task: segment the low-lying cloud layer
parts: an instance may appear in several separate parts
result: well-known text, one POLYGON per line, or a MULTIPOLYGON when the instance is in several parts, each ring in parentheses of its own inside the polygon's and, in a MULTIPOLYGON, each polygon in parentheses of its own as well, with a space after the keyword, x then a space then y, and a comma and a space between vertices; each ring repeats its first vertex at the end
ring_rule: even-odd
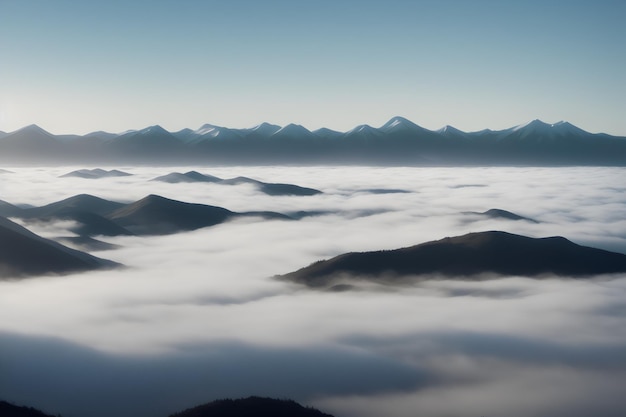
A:
MULTIPOLYGON (((340 293, 317 292, 270 278, 344 252, 395 248, 475 231, 500 230, 536 237, 562 235, 575 242, 626 253, 626 196, 622 182, 626 172, 619 168, 401 168, 313 167, 299 168, 243 167, 195 168, 201 172, 222 177, 243 175, 269 182, 287 182, 321 190, 325 194, 303 197, 269 197, 246 185, 228 187, 214 184, 165 184, 148 181, 159 175, 191 168, 116 167, 134 176, 93 180, 58 177, 74 168, 10 168, 0 186, 0 199, 16 204, 44 205, 82 192, 126 203, 152 193, 179 200, 221 206, 234 211, 321 212, 327 214, 290 221, 241 220, 191 232, 167 236, 101 238, 122 248, 94 254, 128 265, 125 270, 0 282, 0 394, 7 399, 71 416, 164 416, 170 412, 225 396, 267 395, 290 397, 342 417, 499 415, 620 416, 626 389, 626 276, 618 275, 596 280, 551 279, 540 281, 519 277, 480 282, 436 280, 400 287, 379 287, 340 293), (505 209, 540 223, 484 218, 462 213, 492 208, 505 209)), ((65 235, 66 223, 32 225, 32 230, 49 237, 65 235)))

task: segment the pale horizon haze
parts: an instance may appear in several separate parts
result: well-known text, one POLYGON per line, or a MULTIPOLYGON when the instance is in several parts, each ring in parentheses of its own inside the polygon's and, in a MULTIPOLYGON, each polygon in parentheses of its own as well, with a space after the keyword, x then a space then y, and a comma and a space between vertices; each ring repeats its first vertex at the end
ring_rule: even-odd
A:
POLYGON ((1 0, 0 9, 0 131, 9 132, 34 123, 55 134, 83 134, 98 130, 117 132, 158 124, 171 131, 198 127, 205 123, 241 129, 265 122, 283 125, 294 122, 312 130, 324 127, 344 131, 363 123, 378 127, 394 116, 403 116, 432 131, 449 124, 465 131, 508 128, 537 118, 549 123, 565 120, 585 130, 626 136, 626 1, 421 1, 322 1, 312 2, 276 1, 139 1, 77 2, 73 1, 1 0))

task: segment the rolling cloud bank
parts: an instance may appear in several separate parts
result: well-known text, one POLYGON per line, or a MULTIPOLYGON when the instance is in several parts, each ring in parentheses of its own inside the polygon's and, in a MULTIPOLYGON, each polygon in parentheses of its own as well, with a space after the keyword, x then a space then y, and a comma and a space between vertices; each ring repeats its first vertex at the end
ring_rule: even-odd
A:
MULTIPOLYGON (((433 275, 418 281, 364 284, 351 291, 323 291, 274 277, 347 252, 389 250, 468 233, 497 230, 533 237, 562 236, 578 244, 626 254, 626 193, 624 168, 596 167, 560 168, 503 168, 261 167, 110 167, 132 175, 109 175, 98 178, 63 176, 77 167, 30 168, 4 166, 0 174, 0 199, 22 208, 44 205, 83 193, 128 205, 154 193, 169 199, 222 207, 237 213, 262 212, 280 213, 296 220, 243 215, 209 227, 158 236, 93 236, 113 246, 89 253, 125 265, 118 269, 0 281, 0 398, 69 417, 158 417, 219 398, 255 395, 290 398, 340 417, 505 415, 511 417, 534 415, 565 416, 622 416, 626 393, 626 275, 618 273, 592 277, 541 276, 541 280, 522 276, 495 277, 485 280, 433 275), (251 177, 263 184, 293 184, 320 192, 307 195, 270 195, 256 182, 159 182, 151 180, 172 172, 192 171, 221 178, 251 177), (500 212, 484 213, 493 208, 520 215, 519 219, 500 212)), ((72 236, 75 220, 34 221, 12 218, 30 230, 49 239, 72 236)))

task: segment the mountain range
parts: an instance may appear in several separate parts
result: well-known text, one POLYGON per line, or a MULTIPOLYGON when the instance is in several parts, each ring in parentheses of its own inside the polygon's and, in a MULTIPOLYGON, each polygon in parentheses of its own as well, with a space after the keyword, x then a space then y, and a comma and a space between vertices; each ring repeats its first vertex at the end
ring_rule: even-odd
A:
POLYGON ((156 235, 169 234, 212 226, 230 220, 243 217, 259 217, 272 220, 293 220, 293 218, 279 213, 264 211, 236 212, 220 207, 179 201, 152 194, 134 202, 125 204, 86 194, 80 194, 43 206, 22 208, 0 200, 0 216, 20 218, 27 222, 31 221, 72 220, 77 224, 70 230, 80 236, 156 235))
POLYGON ((296 282, 314 288, 344 288, 361 279, 386 284, 401 284, 409 277, 421 276, 425 278, 432 276, 462 277, 475 278, 483 274, 536 277, 548 275, 583 277, 593 275, 626 272, 626 255, 578 245, 562 237, 533 238, 500 231, 486 231, 451 237, 394 250, 346 253, 328 260, 319 261, 299 270, 276 277, 280 279, 296 282))
POLYGON ((426 129, 402 117, 394 117, 378 129, 363 124, 345 132, 339 132, 324 128, 310 131, 300 125, 290 124, 283 127, 266 123, 247 129, 234 129, 206 124, 195 130, 187 129, 171 132, 157 125, 121 133, 94 132, 86 135, 54 135, 33 124, 13 132, 0 134, 0 163, 96 163, 103 162, 162 163, 275 164, 363 164, 386 165, 593 165, 626 166, 626 138, 601 133, 591 134, 567 122, 550 124, 537 120, 507 129, 495 131, 488 129, 476 132, 464 132, 450 126, 434 131, 426 129))
POLYGON ((111 177, 118 177, 131 176, 131 174, 121 171, 115 169, 111 170, 105 170, 97 168, 93 169, 82 169, 73 171, 60 176, 63 177, 74 177, 88 179, 95 179, 111 177))
POLYGON ((147 235, 162 235, 194 230, 219 224, 231 220, 244 217, 254 217, 272 220, 294 220, 294 218, 279 213, 263 211, 235 212, 221 207, 177 201, 156 195, 149 195, 137 201, 126 204, 107 200, 87 194, 81 194, 39 207, 20 207, 0 200, 0 248, 0 279, 34 275, 61 274, 120 266, 113 261, 104 260, 37 235, 5 217, 20 218, 24 223, 63 220, 71 220, 75 224, 68 230, 77 236, 61 236, 57 240, 83 250, 103 250, 112 249, 117 246, 92 238, 94 236, 147 235))

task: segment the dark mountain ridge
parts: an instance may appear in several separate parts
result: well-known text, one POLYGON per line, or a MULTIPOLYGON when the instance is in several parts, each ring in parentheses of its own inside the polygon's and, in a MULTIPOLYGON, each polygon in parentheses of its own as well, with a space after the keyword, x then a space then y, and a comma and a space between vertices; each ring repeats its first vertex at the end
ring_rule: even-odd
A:
POLYGON ((43 206, 23 209, 0 200, 0 215, 17 217, 29 222, 63 220, 73 220, 78 224, 70 230, 81 236, 95 236, 100 235, 109 236, 132 235, 152 235, 169 234, 212 226, 234 219, 244 217, 259 217, 270 220, 295 220, 290 217, 279 213, 263 211, 233 212, 222 207, 178 201, 155 195, 150 195, 128 204, 107 200, 87 194, 81 194, 43 206))
POLYGON ((417 276, 431 274, 453 277, 469 277, 487 273, 505 276, 518 276, 539 277, 543 275, 552 275, 580 277, 602 274, 626 272, 626 255, 578 245, 562 237, 532 238, 499 231, 488 231, 447 238, 400 249, 381 251, 343 254, 328 260, 319 261, 297 271, 277 277, 312 287, 327 287, 346 277, 353 277, 381 282, 393 283, 405 276, 417 276))
POLYGON ((18 406, 5 401, 0 401, 0 416, 5 417, 55 417, 44 413, 34 408, 30 407, 22 406, 18 406))
POLYGON ((124 204, 103 199, 87 194, 81 194, 39 207, 21 208, 0 200, 0 216, 20 218, 28 222, 33 222, 63 220, 72 220, 78 224, 69 230, 82 236, 89 236, 100 235, 109 236, 132 235, 132 233, 103 216, 125 205, 124 204))
POLYGON ((97 135, 73 136, 69 141, 66 135, 55 136, 34 125, 0 136, 0 161, 35 163, 46 161, 50 163, 84 162, 89 163, 126 161, 136 163, 158 162, 162 164, 180 162, 238 164, 363 164, 386 165, 508 165, 515 164, 540 166, 551 165, 593 165, 626 166, 626 138, 601 133, 593 134, 565 122, 549 124, 536 120, 526 124, 498 131, 486 130, 466 133, 450 126, 434 131, 423 128, 404 118, 394 117, 378 129, 364 124, 346 132, 337 132, 322 128, 312 132, 301 126, 292 124, 282 127, 265 123, 250 129, 231 129, 207 124, 196 130, 186 129, 171 133, 158 125, 117 135, 101 132, 97 135))
POLYGON ((125 204, 103 199, 87 194, 79 194, 44 206, 31 208, 23 210, 23 217, 59 217, 66 213, 87 212, 104 215, 123 206, 125 204))
POLYGON ((27 229, 5 218, 0 217, 0 246, 2 250, 0 254, 0 278, 16 278, 26 276, 53 274, 61 274, 107 268, 120 266, 114 262, 92 256, 86 253, 71 249, 60 244, 41 237, 31 232, 27 229))
POLYGON ((193 230, 218 224, 224 222, 236 214, 224 208, 200 204, 186 203, 155 195, 150 195, 142 199, 119 208, 108 215, 109 219, 137 234, 168 234, 183 230, 193 230))
POLYGON ((332 416, 310 407, 305 407, 291 400, 275 399, 260 397, 250 397, 242 399, 226 399, 218 400, 173 414, 169 417, 332 417, 332 416))
MULTIPOLYGON (((252 396, 247 398, 237 399, 224 399, 216 400, 206 404, 201 405, 170 415, 170 417, 333 417, 332 415, 324 413, 311 407, 305 407, 291 400, 281 399, 276 399, 252 396)), ((32 407, 18 406, 5 401, 0 401, 0 416, 5 417, 53 417, 52 415, 46 414, 32 407)))

